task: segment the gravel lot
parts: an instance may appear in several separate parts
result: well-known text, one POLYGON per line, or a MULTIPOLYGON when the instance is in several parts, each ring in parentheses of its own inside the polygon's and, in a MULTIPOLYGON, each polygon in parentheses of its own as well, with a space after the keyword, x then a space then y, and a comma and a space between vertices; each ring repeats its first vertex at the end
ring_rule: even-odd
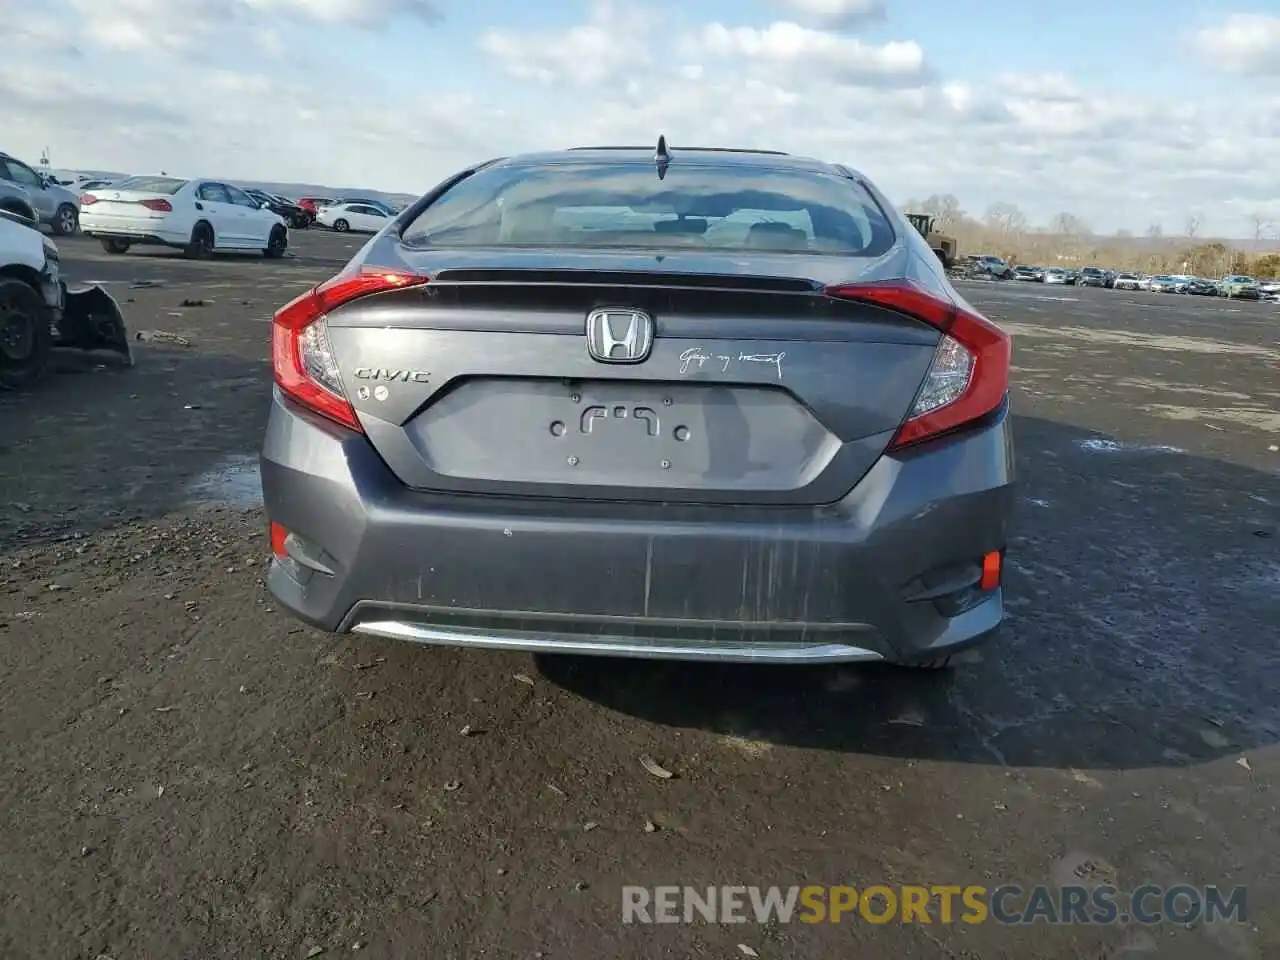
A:
POLYGON ((140 342, 136 368, 71 357, 34 393, 0 397, 0 930, 0 958, 285 958, 360 953, 375 957, 742 957, 741 943, 763 958, 1260 958, 1280 956, 1280 845, 1273 789, 1280 771, 1280 451, 1280 310, 1270 305, 1022 284, 966 284, 965 296, 1014 331, 1018 462, 1023 489, 1009 576, 1010 621, 1002 637, 944 679, 887 669, 703 667, 439 650, 318 634, 274 611, 261 583, 267 548, 253 469, 268 389, 268 320, 273 308, 334 271, 362 242, 314 231, 295 233, 296 257, 188 263, 166 253, 109 257, 83 237, 59 243, 73 279, 110 281, 134 331, 164 331, 189 343, 140 342), (942 925, 623 926, 621 885, 1062 883, 1077 878, 1250 886, 1248 923, 1153 927, 942 925), (665 782, 643 770, 645 754, 677 773, 665 782))

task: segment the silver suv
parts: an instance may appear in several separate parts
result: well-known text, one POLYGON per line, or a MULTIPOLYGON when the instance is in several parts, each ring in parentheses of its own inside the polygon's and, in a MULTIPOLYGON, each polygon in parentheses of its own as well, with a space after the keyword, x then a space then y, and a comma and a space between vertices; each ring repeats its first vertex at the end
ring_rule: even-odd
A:
POLYGON ((80 203, 78 195, 47 178, 28 165, 5 153, 0 152, 0 189, 9 183, 25 190, 39 222, 50 225, 56 235, 73 235, 79 227, 80 203))

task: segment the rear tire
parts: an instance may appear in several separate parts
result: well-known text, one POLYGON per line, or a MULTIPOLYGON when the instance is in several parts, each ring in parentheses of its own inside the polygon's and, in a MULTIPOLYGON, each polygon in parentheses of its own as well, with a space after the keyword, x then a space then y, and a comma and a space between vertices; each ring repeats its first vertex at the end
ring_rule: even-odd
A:
POLYGON ((52 230, 56 235, 63 236, 75 235, 79 227, 78 212, 72 204, 64 203, 58 207, 52 222, 52 230))
POLYGON ((333 228, 336 232, 347 232, 349 229, 349 222, 341 218, 334 221, 333 228))
POLYGON ((200 221, 193 229, 190 240, 184 250, 184 256, 188 259, 197 260, 210 258, 214 250, 215 242, 214 232, 211 225, 204 221, 200 221))
POLYGON ((103 238, 100 243, 106 253, 116 255, 121 255, 127 253, 131 246, 130 242, 112 238, 103 238))
POLYGON ((263 251, 265 257, 272 259, 278 259, 283 257, 287 249, 288 243, 287 231, 283 227, 277 226, 272 228, 267 246, 263 251))
POLYGON ((52 348, 52 339, 49 310, 41 295, 24 281, 11 277, 0 277, 0 390, 13 390, 26 388, 38 380, 47 368, 52 348))

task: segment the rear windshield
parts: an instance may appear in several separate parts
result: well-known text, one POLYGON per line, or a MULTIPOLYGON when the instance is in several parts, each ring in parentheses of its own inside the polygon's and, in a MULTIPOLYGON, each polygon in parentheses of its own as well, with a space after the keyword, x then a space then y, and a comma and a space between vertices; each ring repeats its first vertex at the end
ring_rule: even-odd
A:
POLYGON ((173 195, 185 184, 185 180, 161 177, 154 177, 138 176, 129 178, 110 184, 113 188, 124 191, 131 191, 157 193, 173 195))
POLYGON ((895 238, 891 225, 873 197, 855 182, 832 175, 722 164, 681 163, 677 157, 660 180, 652 163, 579 163, 483 169, 455 186, 420 214, 403 232, 404 241, 413 246, 458 248, 488 246, 622 248, 688 248, 878 256, 889 249, 895 238))

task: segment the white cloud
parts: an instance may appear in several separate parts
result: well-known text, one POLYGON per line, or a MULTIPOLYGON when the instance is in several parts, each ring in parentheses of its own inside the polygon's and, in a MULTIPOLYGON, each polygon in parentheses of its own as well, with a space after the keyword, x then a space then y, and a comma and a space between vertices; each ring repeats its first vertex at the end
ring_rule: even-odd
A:
POLYGON ((215 0, 69 0, 73 18, 68 17, 66 25, 69 32, 77 27, 82 30, 88 43, 109 50, 128 53, 155 51, 185 51, 202 36, 233 22, 238 12, 237 3, 215 0))
POLYGON ((274 58, 283 57, 288 49, 286 42, 280 31, 272 28, 265 28, 253 32, 252 39, 254 44, 265 54, 274 58))
POLYGON ((834 29, 853 29, 884 20, 886 16, 883 0, 783 0, 784 4, 800 19, 813 25, 834 29))
POLYGON ((564 29, 524 31, 489 29, 481 35, 479 46, 498 65, 514 78, 548 83, 563 82, 591 86, 628 75, 649 62, 651 33, 656 21, 650 16, 603 0, 594 4, 588 22, 564 29))
POLYGON ((375 26, 397 17, 402 17, 434 22, 440 19, 440 11, 434 0, 240 0, 247 7, 256 11, 294 15, 330 24, 375 26))
POLYGON ((134 53, 188 52, 222 32, 218 40, 237 45, 245 39, 244 29, 251 27, 268 30, 272 22, 308 22, 357 27, 375 27, 397 17, 409 17, 433 23, 441 16, 434 0, 67 0, 70 15, 63 26, 68 31, 79 25, 89 43, 110 50, 134 53))
POLYGON ((789 22, 776 22, 762 29, 747 27, 729 27, 716 22, 705 26, 690 46, 710 56, 820 73, 848 82, 885 83, 921 80, 925 75, 924 52, 916 42, 893 42, 877 45, 840 34, 805 27, 789 22))
POLYGON ((1230 72, 1280 77, 1280 16, 1241 13, 1227 16, 1217 25, 1203 29, 1196 36, 1201 50, 1217 67, 1230 72))
MULTIPOLYGON (((0 123, 7 149, 34 157, 47 145, 57 166, 190 173, 420 192, 466 163, 519 151, 590 143, 651 143, 663 132, 672 144, 733 145, 782 149, 844 162, 866 172, 897 200, 952 192, 975 212, 1000 199, 1017 203, 1036 221, 1068 209, 1098 227, 1141 230, 1155 220, 1174 230, 1192 209, 1205 214, 1204 230, 1248 234, 1247 213, 1276 205, 1274 163, 1280 151, 1279 105, 1223 76, 1194 99, 1097 88, 1088 75, 1009 73, 993 62, 985 76, 948 77, 910 35, 875 40, 847 29, 875 13, 869 0, 784 0, 796 22, 699 23, 694 7, 666 19, 653 6, 599 1, 573 26, 444 33, 428 23, 438 7, 411 0, 51 0, 36 13, 25 4, 0 0, 9 29, 46 40, 0 58, 0 123), (348 26, 375 31, 386 62, 328 56, 348 26), (323 59, 319 69, 301 62, 308 52, 323 59)), ((1257 43, 1230 62, 1260 73, 1268 62, 1257 43)), ((1223 43, 1239 19, 1225 16, 1210 43, 1223 43)))
POLYGON ((42 16, 18 18, 16 7, 6 7, 0 4, 0 15, 5 17, 3 45, 9 50, 27 50, 50 56, 77 56, 81 51, 70 35, 64 24, 53 18, 42 16), (10 13, 13 17, 13 22, 8 22, 10 13))

